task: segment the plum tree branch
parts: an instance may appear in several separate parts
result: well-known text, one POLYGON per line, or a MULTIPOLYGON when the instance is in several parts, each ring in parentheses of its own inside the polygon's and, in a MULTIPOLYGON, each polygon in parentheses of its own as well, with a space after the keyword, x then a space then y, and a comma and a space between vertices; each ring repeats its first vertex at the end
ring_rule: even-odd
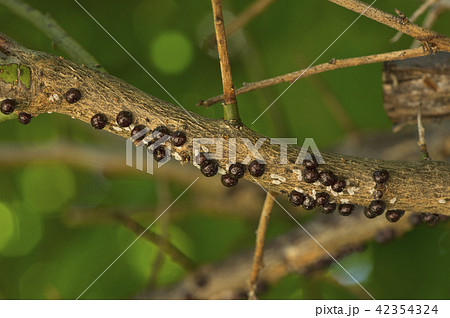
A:
POLYGON ((226 34, 225 31, 225 25, 222 10, 222 0, 211 0, 213 9, 214 23, 218 52, 220 63, 222 81, 224 96, 223 108, 224 112, 224 119, 234 124, 240 124, 240 120, 234 85, 232 81, 231 68, 228 55, 226 34))
POLYGON ((255 251, 253 261, 251 274, 250 275, 249 284, 248 299, 257 299, 256 293, 258 280, 262 269, 264 266, 263 260, 265 240, 268 225, 275 198, 277 194, 272 192, 268 192, 262 210, 258 227, 256 234, 257 234, 255 251))
MULTIPOLYGON (((391 52, 387 53, 377 54, 359 57, 344 59, 334 59, 329 62, 317 65, 312 67, 281 75, 271 78, 256 82, 246 83, 241 87, 236 90, 236 94, 238 95, 259 89, 286 82, 290 82, 294 81, 301 76, 303 78, 316 74, 333 70, 350 67, 376 63, 394 60, 401 60, 426 55, 430 53, 424 48, 417 48, 413 49, 409 49, 391 52)), ((224 99, 223 95, 219 95, 208 99, 199 101, 198 105, 208 107, 224 99)))
POLYGON ((350 10, 363 15, 373 20, 399 31, 416 39, 421 42, 427 42, 431 46, 435 47, 439 51, 445 51, 450 52, 450 38, 436 32, 429 30, 411 22, 402 20, 403 19, 373 7, 368 7, 367 3, 357 0, 327 0, 350 10))
MULTIPOLYGON (((436 32, 427 29, 378 9, 374 8, 363 2, 356 0, 327 0, 365 16, 380 23, 395 29, 414 38, 419 41, 425 43, 433 51, 445 51, 450 52, 450 38, 436 32)), ((237 95, 285 82, 291 82, 300 77, 306 77, 326 71, 342 68, 382 62, 399 59, 398 60, 426 55, 427 51, 422 51, 415 49, 364 56, 361 57, 338 60, 334 64, 334 59, 328 63, 321 64, 313 67, 286 74, 260 81, 245 84, 235 91, 237 95)), ((198 104, 200 106, 208 107, 224 99, 222 94, 205 100, 200 100, 198 104)))
MULTIPOLYGON (((163 289, 142 291, 137 297, 141 299, 183 299, 187 297, 197 299, 231 299, 242 298, 246 290, 246 278, 249 274, 253 258, 252 250, 237 253, 226 259, 217 263, 200 267, 194 272, 186 276, 184 280, 163 289), (197 275, 201 275, 207 282, 201 286, 195 283, 197 275)), ((383 217, 367 221, 361 212, 345 218, 334 215, 322 215, 304 225, 307 230, 319 241, 329 253, 338 260, 347 255, 360 250, 367 242, 375 239, 380 243, 385 243, 411 230, 414 226, 406 217, 395 223, 386 223, 383 217)), ((263 283, 271 285, 290 273, 298 273, 307 274, 332 264, 332 260, 327 253, 299 228, 295 229, 274 239, 265 246, 265 268, 260 277, 263 283)))
MULTIPOLYGON (((8 56, 0 59, 0 67, 19 65, 15 79, 7 78, 0 72, 0 99, 16 99, 17 105, 15 112, 26 112, 35 117, 43 113, 57 112, 88 123, 95 114, 102 113, 109 119, 105 130, 128 139, 134 126, 124 128, 117 125, 115 118, 120 111, 127 110, 134 114, 134 125, 141 124, 153 129, 163 124, 172 131, 183 130, 187 137, 187 141, 182 147, 172 147, 168 141, 166 145, 177 160, 184 164, 193 164, 193 140, 197 138, 220 138, 220 140, 235 141, 237 161, 242 162, 248 155, 252 156, 245 141, 250 140, 254 145, 259 139, 263 142, 258 152, 266 162, 265 172, 257 181, 267 189, 285 195, 295 189, 312 194, 316 191, 325 191, 331 194, 332 199, 338 203, 345 202, 366 206, 373 200, 372 194, 375 186, 372 176, 375 170, 384 169, 391 174, 383 198, 388 208, 402 209, 408 211, 437 213, 450 215, 450 165, 442 162, 429 161, 425 162, 389 161, 355 157, 336 154, 322 153, 325 163, 319 168, 332 170, 334 174, 346 180, 346 190, 337 194, 319 183, 306 183, 301 177, 302 166, 296 162, 301 150, 298 146, 287 146, 287 164, 281 164, 280 145, 271 143, 268 138, 251 130, 245 126, 234 126, 221 119, 209 119, 194 113, 189 115, 178 107, 150 95, 113 76, 105 74, 46 53, 29 50, 1 34, 0 39, 0 50, 8 56), (68 103, 65 99, 65 93, 71 88, 78 88, 82 96, 77 103, 68 103), (197 119, 198 123, 193 120, 190 115, 197 119)), ((226 155, 217 161, 222 173, 227 168, 228 160, 226 155)), ((223 153, 228 154, 229 142, 223 142, 223 153)), ((253 182, 252 177, 246 172, 244 178, 253 182)), ((212 153, 216 147, 207 145, 212 153)))
POLYGON ((138 223, 131 218, 123 214, 117 214, 116 216, 117 220, 121 222, 124 226, 138 235, 142 234, 142 238, 147 240, 152 243, 156 245, 174 261, 180 265, 188 271, 193 270, 196 266, 193 260, 192 260, 182 252, 175 246, 165 237, 157 234, 148 230, 143 226, 138 223))

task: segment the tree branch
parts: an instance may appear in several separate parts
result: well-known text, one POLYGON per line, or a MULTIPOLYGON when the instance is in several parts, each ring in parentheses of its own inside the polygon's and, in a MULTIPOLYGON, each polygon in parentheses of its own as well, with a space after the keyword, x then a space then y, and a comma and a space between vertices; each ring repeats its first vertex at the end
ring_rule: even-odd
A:
POLYGON ((256 245, 254 255, 251 274, 250 273, 248 299, 257 299, 256 293, 258 280, 260 275, 260 272, 264 266, 263 261, 265 239, 268 223, 275 199, 277 194, 273 192, 268 192, 263 206, 257 231, 256 245))
POLYGON ((175 246, 166 238, 148 230, 137 222, 127 216, 123 214, 117 214, 116 217, 122 224, 130 230, 137 234, 138 236, 142 234, 142 238, 143 238, 156 245, 165 253, 176 263, 182 266, 185 270, 189 271, 195 268, 196 264, 188 257, 175 246))
POLYGON ((416 24, 412 23, 373 7, 369 7, 367 3, 362 2, 358 0, 327 0, 345 8, 363 15, 373 20, 397 30, 416 39, 421 42, 426 42, 437 49, 439 51, 445 51, 450 52, 450 38, 438 33, 422 27, 416 24))
MULTIPOLYGON (((141 124, 153 129, 163 124, 171 131, 183 130, 187 137, 187 142, 178 148, 165 143, 174 156, 184 164, 193 162, 193 138, 217 138, 236 141, 237 162, 242 162, 250 154, 243 140, 250 140, 254 145, 260 137, 264 142, 258 151, 266 162, 265 173, 257 179, 260 184, 269 190, 286 195, 296 188, 313 196, 314 191, 327 191, 337 203, 350 203, 366 206, 373 200, 372 194, 375 186, 372 176, 375 170, 384 169, 391 174, 383 198, 388 208, 410 211, 437 213, 450 215, 450 165, 442 162, 422 162, 386 161, 334 154, 322 153, 325 162, 319 168, 332 170, 335 175, 346 180, 346 190, 338 194, 318 183, 307 183, 301 179, 302 165, 295 163, 301 148, 289 145, 287 153, 288 164, 280 164, 280 146, 269 142, 266 137, 251 130, 245 126, 235 127, 220 119, 209 119, 193 113, 186 114, 180 108, 145 93, 117 78, 45 53, 28 50, 3 35, 0 35, 0 50, 9 56, 0 60, 0 66, 21 64, 15 80, 9 81, 0 76, 0 99, 10 98, 16 100, 17 104, 16 112, 26 112, 35 117, 42 113, 57 112, 88 123, 95 114, 102 113, 109 119, 105 130, 126 138, 130 137, 131 127, 122 128, 116 124, 115 119, 120 111, 127 110, 133 113, 135 125, 141 124), (78 88, 83 96, 77 103, 68 103, 64 97, 66 91, 73 87, 78 88), (23 74, 19 71, 24 68, 30 71, 23 74), (197 123, 190 116, 196 118, 197 123)), ((217 160, 222 172, 227 168, 228 160, 224 158, 217 160)), ((229 145, 226 141, 223 145, 224 154, 228 153, 229 145)), ((253 181, 247 172, 243 178, 253 181)), ((215 147, 208 147, 212 153, 215 147)))
MULTIPOLYGON (((157 290, 147 290, 137 296, 141 299, 231 299, 242 298, 246 290, 246 279, 250 273, 251 265, 253 261, 253 252, 249 250, 234 255, 218 263, 201 267, 196 271, 188 275, 184 280, 166 288, 157 290), (206 283, 200 286, 195 281, 199 274, 206 279, 206 283)), ((359 250, 369 241, 376 239, 380 243, 386 242, 411 230, 413 226, 406 217, 395 223, 385 222, 384 217, 367 221, 361 212, 355 214, 345 218, 334 215, 320 216, 304 225, 311 235, 317 239, 327 251, 337 259, 359 250)), ((274 284, 281 278, 291 273, 299 273, 306 274, 330 265, 332 261, 328 254, 303 231, 299 227, 266 244, 265 251, 265 268, 261 275, 261 280, 267 284, 274 284)))
MULTIPOLYGON (((316 74, 329 71, 343 68, 377 63, 394 60, 401 60, 426 55, 430 53, 424 48, 416 48, 414 49, 410 49, 391 52, 387 53, 377 54, 365 56, 338 60, 334 59, 327 63, 320 64, 309 68, 300 70, 290 73, 281 75, 271 78, 256 82, 246 83, 243 86, 236 90, 237 95, 249 92, 254 90, 263 88, 286 82, 290 82, 295 81, 298 77, 304 78, 316 74)), ((219 95, 206 100, 202 100, 197 104, 206 107, 208 107, 224 99, 223 95, 219 95)))
POLYGON ((211 0, 213 9, 215 31, 220 62, 222 80, 224 96, 224 101, 223 105, 224 113, 224 119, 234 124, 240 124, 240 120, 234 85, 232 81, 231 69, 228 54, 224 20, 222 10, 222 0, 211 0))

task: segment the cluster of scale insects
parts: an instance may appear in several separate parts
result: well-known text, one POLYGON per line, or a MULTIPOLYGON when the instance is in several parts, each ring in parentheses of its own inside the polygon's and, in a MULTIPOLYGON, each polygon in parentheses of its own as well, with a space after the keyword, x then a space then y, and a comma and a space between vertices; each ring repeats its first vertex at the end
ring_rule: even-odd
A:
MULTIPOLYGON (((337 207, 340 215, 347 216, 352 214, 355 209, 355 205, 347 203, 336 204, 330 200, 330 195, 325 192, 319 192, 315 194, 315 198, 307 194, 292 190, 288 195, 289 202, 296 207, 301 206, 308 211, 318 206, 326 214, 332 213, 337 207)), ((304 168, 302 172, 303 180, 311 184, 319 181, 323 186, 330 187, 332 191, 339 193, 344 191, 347 181, 336 177, 332 171, 326 169, 318 171, 319 165, 315 157, 310 154, 308 159, 303 160, 304 168)), ((364 214, 369 220, 383 214, 386 208, 385 202, 381 200, 389 178, 389 173, 385 170, 378 170, 373 173, 373 178, 376 184, 373 194, 374 200, 370 202, 369 206, 364 208, 364 214)), ((238 185, 238 180, 244 176, 246 169, 252 177, 261 177, 265 171, 265 164, 253 160, 247 166, 241 163, 234 163, 229 166, 228 171, 220 177, 222 184, 227 187, 232 187, 238 185)), ((152 141, 148 141, 148 145, 153 152, 154 159, 159 162, 165 158, 166 152, 163 145, 153 146, 155 142, 167 135, 172 145, 178 147, 184 145, 186 141, 186 135, 181 131, 171 132, 164 126, 160 126, 151 132, 152 141)), ((208 157, 206 153, 199 153, 194 160, 200 167, 201 173, 208 178, 218 174, 219 165, 217 161, 208 157)), ((128 111, 120 111, 116 118, 117 124, 121 127, 129 127, 133 122, 133 114, 128 111)), ((108 123, 106 114, 98 113, 91 117, 91 125, 96 129, 104 129, 108 123)), ((16 108, 17 102, 13 99, 6 99, 1 102, 0 111, 6 115, 12 114, 16 108)), ((71 104, 79 101, 82 96, 80 90, 71 87, 65 94, 66 101, 71 104)), ((136 141, 142 141, 147 136, 142 131, 148 128, 144 125, 136 125, 131 132, 131 137, 136 141)), ((391 222, 396 222, 404 215, 405 211, 392 208, 385 213, 386 219, 391 222)), ((428 213, 421 213, 421 220, 432 225, 438 221, 440 215, 428 213)), ((21 111, 18 115, 18 121, 25 125, 31 123, 32 115, 21 111)))

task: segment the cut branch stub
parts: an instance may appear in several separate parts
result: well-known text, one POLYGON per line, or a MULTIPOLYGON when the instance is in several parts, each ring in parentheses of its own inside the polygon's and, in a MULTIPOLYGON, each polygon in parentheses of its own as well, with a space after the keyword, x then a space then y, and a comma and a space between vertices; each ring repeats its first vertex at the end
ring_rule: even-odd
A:
MULTIPOLYGON (((266 162, 264 172, 260 177, 253 178, 247 171, 243 178, 255 182, 272 191, 283 194, 296 190, 314 197, 316 192, 326 192, 330 194, 330 202, 356 204, 366 206, 372 201, 376 185, 372 177, 373 171, 384 169, 391 174, 383 196, 387 209, 399 209, 407 211, 437 213, 450 215, 450 165, 442 162, 415 162, 387 161, 321 153, 326 163, 318 166, 318 172, 329 170, 346 182, 345 189, 338 193, 317 181, 313 183, 307 183, 302 180, 303 165, 297 159, 301 149, 296 146, 288 146, 287 164, 281 164, 280 144, 270 144, 270 139, 243 126, 235 127, 222 120, 206 118, 193 113, 187 113, 178 107, 145 93, 116 77, 90 69, 52 55, 28 50, 17 46, 5 36, 0 35, 0 48, 3 52, 17 56, 0 59, 1 68, 15 63, 30 70, 30 85, 17 80, 10 82, 0 78, 0 99, 13 99, 17 101, 15 112, 25 112, 35 118, 42 113, 61 113, 90 124, 92 117, 96 114, 104 114, 108 120, 104 129, 128 139, 134 127, 141 124, 150 130, 162 125, 172 132, 183 131, 187 141, 180 147, 172 147, 169 140, 164 144, 182 164, 191 163, 197 154, 193 154, 194 138, 215 138, 223 143, 223 159, 217 159, 219 173, 225 173, 227 167, 230 145, 234 140, 236 149, 236 162, 247 164, 251 161, 253 156, 247 147, 249 140, 254 146, 258 141, 264 141, 259 149, 259 153, 266 162), (133 124, 128 127, 120 127, 115 120, 118 114, 125 109, 129 110, 133 116, 133 124), (75 103, 69 104, 63 96, 71 88, 78 88, 82 93, 82 98, 75 103), (245 163, 248 154, 251 159, 245 163)), ((214 145, 208 145, 209 152, 214 153, 216 149, 214 145)))
POLYGON ((419 109, 421 107, 422 120, 438 119, 439 120, 450 117, 450 53, 444 52, 438 52, 437 54, 398 61, 386 62, 384 67, 383 78, 384 107, 391 121, 399 127, 408 124, 416 122, 419 109))

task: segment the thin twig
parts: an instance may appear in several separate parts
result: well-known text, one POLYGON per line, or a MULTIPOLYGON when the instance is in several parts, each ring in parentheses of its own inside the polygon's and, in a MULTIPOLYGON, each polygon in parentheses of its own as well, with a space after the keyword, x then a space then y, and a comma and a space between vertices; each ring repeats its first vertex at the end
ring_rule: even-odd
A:
POLYGON ((222 4, 221 0, 211 0, 213 9, 214 23, 220 63, 224 97, 224 101, 223 105, 224 109, 224 119, 236 123, 240 123, 240 119, 238 109, 236 98, 235 89, 233 84, 229 59, 228 55, 225 28, 222 10, 222 4))
POLYGON ((99 62, 64 30, 49 14, 44 14, 21 0, 0 0, 0 3, 17 15, 30 22, 43 32, 52 40, 52 45, 63 51, 76 63, 83 64, 102 72, 108 72, 104 68, 100 66, 99 62))
POLYGON ((388 13, 368 5, 367 3, 357 0, 327 0, 350 10, 365 16, 373 20, 397 30, 410 36, 422 42, 426 42, 430 45, 441 51, 450 51, 450 38, 436 32, 429 30, 411 22, 388 13))
MULTIPOLYGON (((257 82, 243 84, 245 85, 235 91, 237 95, 249 92, 254 90, 271 86, 281 83, 294 81, 300 76, 303 78, 316 74, 332 70, 343 68, 382 62, 394 60, 400 60, 414 57, 423 56, 429 54, 424 48, 417 48, 415 49, 411 49, 391 52, 360 57, 351 58, 338 60, 334 59, 327 63, 320 64, 313 67, 278 76, 257 82)), ((222 100, 223 100, 223 95, 219 95, 206 100, 199 101, 199 105, 208 107, 222 100)))
MULTIPOLYGON (((424 13, 427 9, 435 3, 441 1, 439 0, 426 0, 411 16, 409 19, 410 22, 415 22, 420 15, 424 13)), ((403 33, 399 31, 391 38, 390 42, 392 43, 396 42, 400 39, 403 34, 403 33)), ((424 27, 428 27, 426 26, 424 25, 424 27)))
POLYGON ((422 123, 422 109, 421 105, 419 105, 418 116, 417 114, 418 131, 419 139, 418 144, 422 159, 424 160, 428 160, 430 159, 425 139, 425 131, 424 127, 422 123))
MULTIPOLYGON (((445 7, 441 4, 431 7, 424 19, 423 23, 423 27, 427 28, 431 28, 432 27, 439 16, 445 9, 445 7)), ((418 40, 414 39, 413 43, 411 44, 410 48, 415 48, 420 46, 420 42, 418 40)), ((447 6, 446 10, 450 9, 447 6)))
POLYGON ((127 228, 139 235, 145 233, 141 237, 156 245, 168 255, 175 262, 181 265, 185 269, 189 271, 195 268, 197 264, 187 256, 176 247, 167 239, 155 233, 148 230, 144 227, 129 217, 122 214, 118 214, 117 219, 123 223, 127 228))
MULTIPOLYGON (((249 22, 262 12, 271 4, 276 0, 256 0, 239 15, 235 19, 225 26, 225 31, 229 39, 234 33, 235 33, 246 26, 249 22)), ((214 47, 216 43, 214 34, 210 34, 204 41, 203 47, 210 48, 214 47)))
POLYGON ((264 266, 263 259, 265 239, 267 228, 269 222, 270 214, 272 210, 275 198, 277 194, 275 192, 269 191, 266 196, 266 197, 261 214, 257 232, 256 244, 253 261, 252 269, 249 281, 248 299, 257 299, 256 293, 257 285, 259 277, 260 272, 264 266))

